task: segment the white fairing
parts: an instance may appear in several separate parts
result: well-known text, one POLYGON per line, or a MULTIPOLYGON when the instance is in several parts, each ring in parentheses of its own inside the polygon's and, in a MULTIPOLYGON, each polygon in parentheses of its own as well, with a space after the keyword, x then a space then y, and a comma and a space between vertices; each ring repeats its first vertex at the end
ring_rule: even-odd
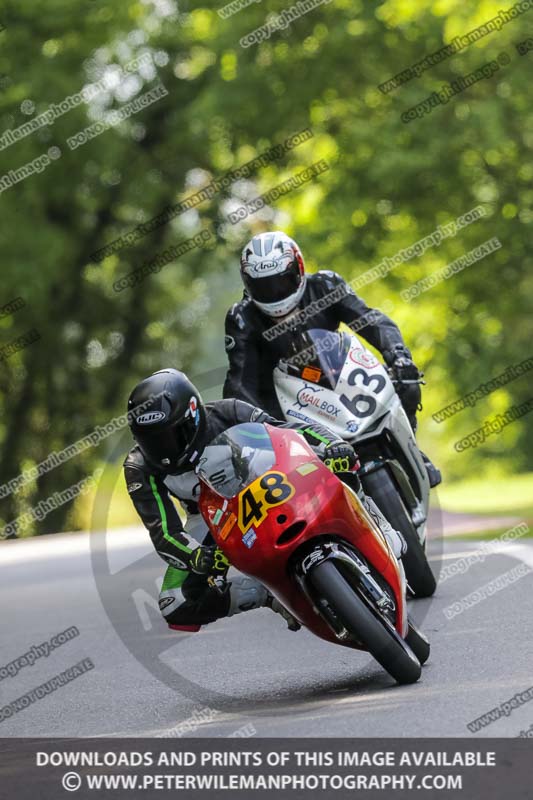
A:
POLYGON ((409 422, 392 382, 384 366, 361 342, 356 336, 352 334, 350 348, 334 391, 288 374, 277 366, 274 371, 274 383, 279 403, 287 421, 320 422, 357 448, 357 443, 365 440, 378 438, 386 432, 396 440, 409 461, 416 476, 422 502, 417 512, 420 521, 415 521, 422 541, 424 537, 425 523, 429 502, 429 479, 409 422))
POLYGON ((287 420, 319 421, 348 441, 360 440, 391 407, 394 403, 399 401, 393 385, 384 367, 354 336, 335 390, 329 389, 287 374, 277 367, 274 371, 274 381, 279 402, 287 420))

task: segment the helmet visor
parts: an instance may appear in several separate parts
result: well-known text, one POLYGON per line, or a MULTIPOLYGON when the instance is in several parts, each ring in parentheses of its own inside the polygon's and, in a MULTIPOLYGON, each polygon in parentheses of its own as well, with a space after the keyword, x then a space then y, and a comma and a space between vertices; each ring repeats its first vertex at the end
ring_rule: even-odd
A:
POLYGON ((296 292, 300 286, 301 280, 301 276, 298 268, 296 264, 284 272, 267 276, 253 277, 245 272, 243 275, 244 283, 253 300, 257 302, 269 304, 280 302, 286 299, 296 292))
POLYGON ((196 438, 198 431, 198 421, 194 419, 191 415, 189 415, 175 424, 173 431, 175 446, 182 454, 188 454, 189 450, 192 446, 196 438))
POLYGON ((199 429, 194 419, 190 415, 171 426, 166 426, 156 430, 147 431, 136 429, 134 436, 146 458, 161 468, 178 468, 186 462, 191 453, 193 445, 199 429))

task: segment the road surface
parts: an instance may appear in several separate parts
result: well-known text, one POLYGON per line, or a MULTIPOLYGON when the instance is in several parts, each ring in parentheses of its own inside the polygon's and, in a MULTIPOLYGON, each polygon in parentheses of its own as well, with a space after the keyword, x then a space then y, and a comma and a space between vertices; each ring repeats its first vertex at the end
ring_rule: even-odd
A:
POLYGON ((433 653, 418 684, 399 688, 368 655, 325 643, 305 631, 290 633, 276 614, 264 609, 212 624, 200 633, 185 635, 168 631, 155 610, 157 588, 164 566, 153 553, 145 531, 129 528, 109 535, 69 534, 1 543, 0 622, 1 646, 0 669, 29 650, 74 625, 80 634, 19 671, 0 680, 0 709, 85 658, 91 658, 94 668, 0 722, 0 736, 25 736, 184 735, 183 722, 195 722, 187 735, 227 736, 242 730, 262 736, 447 736, 516 736, 533 724, 533 702, 526 703, 472 735, 466 724, 532 685, 533 643, 531 632, 533 579, 529 573, 448 620, 443 611, 455 602, 512 569, 533 569, 533 540, 522 538, 487 555, 477 543, 456 538, 430 539, 430 552, 437 573, 461 559, 477 560, 466 570, 442 581, 434 599, 411 602, 411 611, 431 640, 433 653))

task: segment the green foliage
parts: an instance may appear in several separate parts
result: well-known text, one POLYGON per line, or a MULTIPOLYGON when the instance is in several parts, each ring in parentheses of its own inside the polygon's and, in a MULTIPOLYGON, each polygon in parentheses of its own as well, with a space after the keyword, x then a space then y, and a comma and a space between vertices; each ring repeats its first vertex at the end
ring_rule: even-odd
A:
MULTIPOLYGON (((485 419, 530 396, 530 378, 521 378, 438 426, 430 414, 533 353, 533 274, 528 229, 533 219, 533 114, 529 100, 533 53, 520 57, 514 47, 533 31, 532 11, 385 96, 376 86, 496 14, 501 4, 389 0, 379 5, 361 0, 336 0, 319 6, 261 44, 242 49, 238 40, 289 5, 280 0, 252 5, 226 20, 216 13, 223 3, 212 0, 188 11, 172 1, 109 3, 99 0, 37 2, 4 12, 0 60, 0 132, 19 126, 105 74, 107 64, 123 64, 148 51, 157 67, 125 82, 131 96, 109 90, 0 152, 0 177, 58 146, 62 157, 2 193, 2 302, 22 295, 27 307, 0 321, 1 346, 36 327, 42 339, 4 361, 0 379, 1 482, 9 479, 124 411, 125 399, 133 383, 157 367, 174 364, 195 374, 225 364, 221 331, 225 309, 240 295, 236 254, 250 233, 281 226, 298 239, 311 269, 333 268, 349 280, 482 202, 488 216, 360 291, 370 305, 393 302, 393 313, 427 378, 420 438, 450 478, 460 478, 481 470, 494 475, 532 469, 532 418, 524 417, 477 449, 457 455, 452 443, 482 425, 485 419), (314 136, 245 183, 238 183, 97 264, 90 258, 94 251, 306 126, 314 136), (132 289, 116 294, 112 282, 207 225, 218 235, 216 249, 192 251, 132 289), (269 189, 322 157, 332 169, 236 227, 227 222, 227 210, 269 189), (457 76, 467 74, 504 52, 511 63, 421 118, 404 125, 399 115, 457 76), (71 152, 66 139, 160 81, 169 95, 71 152), (494 235, 503 248, 408 303, 401 300, 400 291, 494 235)), ((103 445, 63 465, 0 504, 0 517, 7 522, 37 501, 83 478, 105 454, 103 445)), ((38 533, 61 529, 67 522, 65 507, 37 526, 38 533)))
POLYGON ((453 485, 443 485, 439 490, 439 501, 448 510, 481 514, 521 516, 529 520, 533 519, 533 473, 527 473, 520 475, 513 475, 495 480, 485 478, 476 478, 453 485))

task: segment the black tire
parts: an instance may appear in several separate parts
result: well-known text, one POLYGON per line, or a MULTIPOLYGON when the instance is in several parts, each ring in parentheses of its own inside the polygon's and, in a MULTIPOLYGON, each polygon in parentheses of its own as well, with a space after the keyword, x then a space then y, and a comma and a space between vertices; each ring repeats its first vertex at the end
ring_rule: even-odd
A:
POLYGON ((422 632, 418 630, 414 624, 409 620, 408 634, 405 639, 405 640, 416 656, 422 665, 426 663, 430 654, 430 645, 429 641, 422 632))
POLYGON ((421 664, 409 647, 393 628, 388 626, 367 604, 357 592, 340 573, 332 560, 327 560, 316 566, 309 575, 308 579, 320 597, 324 598, 333 609, 345 628, 361 641, 377 661, 399 684, 409 684, 417 681, 421 673, 421 664))
POLYGON ((420 542, 417 532, 394 481, 386 469, 380 469, 363 477, 362 481, 364 490, 374 501, 380 510, 395 529, 399 530, 404 537, 407 545, 407 552, 401 557, 409 587, 416 597, 429 597, 434 594, 437 584, 428 561, 424 548, 420 542))

